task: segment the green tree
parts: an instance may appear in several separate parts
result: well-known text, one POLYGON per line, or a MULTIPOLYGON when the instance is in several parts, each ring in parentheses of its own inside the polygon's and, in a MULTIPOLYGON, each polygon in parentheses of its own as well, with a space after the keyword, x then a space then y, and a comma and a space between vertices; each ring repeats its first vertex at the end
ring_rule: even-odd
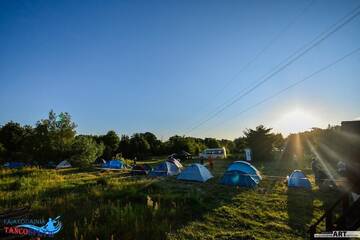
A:
POLYGON ((7 161, 15 161, 20 160, 19 157, 21 155, 22 143, 25 133, 25 131, 23 127, 18 123, 16 123, 11 121, 1 127, 0 132, 0 143, 2 143, 3 147, 3 158, 7 161))
POLYGON ((244 150, 246 146, 246 141, 245 137, 240 137, 235 139, 234 138, 233 144, 234 142, 234 152, 238 153, 242 153, 244 150))
POLYGON ((193 152, 189 152, 195 155, 197 155, 202 151, 208 147, 205 144, 203 139, 199 138, 192 138, 192 140, 194 143, 193 152))
POLYGON ((142 134, 143 136, 149 144, 151 150, 150 150, 153 155, 155 155, 159 153, 161 148, 161 141, 157 139, 156 135, 150 132, 146 132, 142 134))
POLYGON ((2 161, 4 158, 4 156, 6 152, 6 150, 2 143, 0 143, 0 162, 4 162, 2 161))
POLYGON ((220 146, 222 146, 226 148, 227 154, 231 153, 235 153, 236 152, 235 149, 235 145, 234 141, 229 140, 225 139, 221 139, 219 142, 220 146))
POLYGON ((131 158, 136 157, 139 159, 144 159, 148 157, 150 153, 150 145, 142 134, 137 133, 133 135, 130 140, 130 144, 131 158))
POLYGON ((205 138, 204 140, 204 144, 209 148, 217 148, 221 147, 219 141, 214 138, 205 138))
POLYGON ((21 160, 22 161, 35 164, 39 164, 38 163, 34 157, 34 130, 32 126, 26 125, 22 128, 24 129, 24 134, 22 138, 21 145, 21 152, 19 153, 19 157, 21 160))
POLYGON ((262 161, 270 159, 272 159, 272 154, 274 139, 273 135, 271 132, 272 128, 266 128, 262 125, 261 125, 255 128, 255 130, 251 129, 246 129, 248 130, 244 131, 245 137, 246 146, 250 148, 252 151, 254 160, 257 161, 262 161))
POLYGON ((285 140, 282 135, 283 134, 279 133, 277 134, 273 134, 273 147, 278 150, 281 150, 283 148, 285 141, 285 140))
POLYGON ((131 153, 131 148, 130 137, 126 135, 122 135, 119 144, 118 152, 122 154, 123 157, 128 158, 132 158, 133 156, 132 151, 131 153))
POLYGON ((82 167, 87 166, 94 162, 99 156, 101 156, 105 148, 103 144, 98 144, 92 137, 88 136, 76 136, 74 141, 72 142, 71 149, 71 156, 70 161, 72 165, 82 167))
POLYGON ((40 163, 45 164, 49 161, 59 162, 64 159, 68 159, 71 155, 71 146, 76 134, 75 127, 76 129, 76 124, 71 121, 71 116, 67 113, 61 113, 58 115, 53 111, 51 110, 47 119, 43 119, 37 122, 35 129, 32 137, 33 143, 34 158, 40 162, 40 163))
POLYGON ((183 150, 192 154, 194 154, 199 151, 199 145, 195 140, 195 139, 191 137, 187 137, 175 135, 175 136, 170 137, 167 143, 168 154, 169 153, 178 153, 183 150))
POLYGON ((101 136, 100 138, 105 147, 104 153, 103 154, 103 158, 106 159, 112 159, 116 154, 119 147, 120 139, 116 132, 112 130, 109 130, 106 135, 101 136))

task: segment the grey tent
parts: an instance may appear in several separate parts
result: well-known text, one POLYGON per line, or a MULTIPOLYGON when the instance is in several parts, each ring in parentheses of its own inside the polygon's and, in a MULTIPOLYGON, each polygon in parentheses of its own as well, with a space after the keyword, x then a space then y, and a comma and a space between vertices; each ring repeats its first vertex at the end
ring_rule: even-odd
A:
POLYGON ((61 161, 56 167, 56 169, 59 169, 68 168, 72 167, 70 163, 68 161, 64 160, 65 161, 61 161))

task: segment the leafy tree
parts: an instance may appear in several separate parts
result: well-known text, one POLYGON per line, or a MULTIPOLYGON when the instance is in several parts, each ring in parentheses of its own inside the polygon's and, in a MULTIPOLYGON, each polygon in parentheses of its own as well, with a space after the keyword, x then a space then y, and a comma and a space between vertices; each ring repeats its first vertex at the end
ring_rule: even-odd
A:
POLYGON ((23 127, 18 123, 13 122, 11 121, 4 125, 0 130, 0 143, 2 143, 4 149, 3 150, 3 156, 5 160, 10 161, 14 161, 19 160, 18 158, 20 151, 22 147, 22 141, 25 134, 25 131, 23 127))
POLYGON ((204 144, 209 148, 217 148, 221 147, 219 141, 214 138, 205 138, 204 140, 204 144))
POLYGON ((6 152, 6 150, 2 143, 0 143, 0 160, 2 160, 6 152))
POLYGON ((32 145, 34 159, 35 158, 41 164, 45 164, 49 162, 50 161, 58 162, 60 160, 58 159, 54 159, 55 154, 55 150, 53 148, 53 144, 52 144, 50 131, 47 123, 38 121, 34 129, 34 132, 32 136, 32 140, 33 146, 32 145))
POLYGON ((358 149, 360 138, 352 133, 351 137, 343 132, 340 126, 329 126, 325 129, 317 128, 313 128, 309 131, 289 135, 286 139, 286 145, 284 151, 284 159, 293 159, 295 155, 297 160, 307 160, 307 164, 310 165, 309 160, 313 157, 321 157, 323 161, 334 169, 336 169, 336 165, 338 161, 346 161, 352 157, 349 155, 354 149, 358 149))
POLYGON ((197 155, 202 151, 208 147, 205 144, 205 143, 204 139, 199 138, 195 138, 187 137, 192 139, 193 139, 193 140, 195 144, 195 148, 194 152, 189 152, 196 155, 197 155))
POLYGON ((24 129, 24 134, 22 138, 21 145, 21 147, 19 155, 18 155, 20 160, 25 162, 37 164, 39 163, 34 158, 34 130, 32 126, 26 125, 22 128, 24 129))
POLYGON ((156 135, 150 132, 146 132, 142 134, 143 136, 149 144, 150 145, 151 153, 154 155, 158 154, 160 152, 161 146, 161 141, 157 139, 156 135))
POLYGON ((227 154, 231 153, 235 153, 236 152, 235 149, 235 145, 234 141, 229 140, 225 139, 221 139, 219 142, 220 146, 222 146, 226 148, 227 154))
POLYGON ((181 136, 176 135, 171 137, 170 137, 167 144, 168 146, 169 153, 177 153, 183 150, 185 151, 193 154, 199 151, 199 146, 196 142, 194 138, 181 136))
POLYGON ((136 157, 139 159, 144 159, 148 157, 150 153, 150 145, 142 134, 136 133, 131 137, 130 142, 131 157, 136 157))
POLYGON ((130 137, 126 135, 122 135, 119 144, 118 152, 122 154, 123 157, 128 158, 132 158, 131 145, 130 141, 130 137))
POLYGON ((238 153, 242 153, 244 150, 246 146, 246 139, 244 137, 240 137, 235 139, 234 138, 233 144, 234 142, 234 152, 238 153))
POLYGON ((72 165, 81 167, 89 165, 95 161, 95 159, 102 155, 103 152, 105 147, 101 142, 101 144, 97 144, 95 140, 91 137, 87 136, 76 136, 75 140, 72 142, 71 149, 71 156, 70 161, 72 165))
POLYGON ((285 140, 282 135, 283 134, 279 133, 277 134, 273 134, 273 147, 278 150, 281 150, 283 148, 285 141, 285 140))
POLYGON ((76 134, 75 127, 76 129, 76 124, 71 121, 71 116, 67 113, 61 113, 57 115, 51 110, 47 119, 43 119, 37 122, 36 126, 34 130, 33 141, 34 158, 38 160, 44 164, 51 160, 57 162, 70 157, 71 153, 71 146, 76 134))
POLYGON ((120 139, 116 132, 112 130, 109 130, 106 135, 101 136, 100 138, 103 143, 105 147, 105 149, 103 154, 103 158, 107 159, 111 159, 116 155, 119 145, 120 139))
POLYGON ((247 129, 244 133, 245 134, 246 146, 252 149, 254 161, 258 161, 262 160, 263 161, 267 159, 272 158, 272 152, 274 141, 274 139, 273 134, 270 133, 272 129, 270 128, 266 128, 262 125, 261 125, 255 128, 255 130, 251 129, 247 129))

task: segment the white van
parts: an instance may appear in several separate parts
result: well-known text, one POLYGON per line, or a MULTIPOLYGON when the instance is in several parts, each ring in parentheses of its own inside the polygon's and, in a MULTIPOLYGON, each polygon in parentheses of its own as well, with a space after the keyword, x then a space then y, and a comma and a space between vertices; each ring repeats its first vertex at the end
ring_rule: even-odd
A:
POLYGON ((211 159, 218 158, 226 158, 226 151, 225 147, 221 147, 223 148, 212 148, 206 149, 202 152, 199 155, 200 158, 206 158, 204 159, 213 158, 211 159))

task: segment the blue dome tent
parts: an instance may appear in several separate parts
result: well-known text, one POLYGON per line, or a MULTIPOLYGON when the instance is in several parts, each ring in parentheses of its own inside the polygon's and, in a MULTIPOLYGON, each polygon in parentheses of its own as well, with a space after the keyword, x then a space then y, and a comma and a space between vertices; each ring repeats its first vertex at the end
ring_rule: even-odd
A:
POLYGON ((259 172, 254 166, 247 162, 243 161, 237 161, 235 162, 234 162, 230 165, 220 181, 221 184, 228 185, 238 186, 249 187, 255 187, 260 181, 262 179, 259 172))
POLYGON ((294 170, 288 178, 288 187, 295 187, 300 188, 311 189, 311 184, 309 180, 301 170, 294 170))
POLYGON ((9 163, 5 163, 4 166, 4 167, 13 168, 18 168, 25 167, 26 165, 25 163, 21 162, 7 162, 9 163))
POLYGON ((103 163, 101 167, 104 168, 116 169, 120 169, 125 167, 123 161, 119 160, 109 160, 111 161, 107 161, 106 163, 103 163))
POLYGON ((173 163, 169 162, 170 161, 166 161, 156 166, 149 174, 149 176, 171 176, 179 174, 181 171, 181 169, 173 163))
POLYGON ((208 169, 204 166, 200 164, 192 164, 183 171, 181 172, 177 178, 177 179, 181 180, 194 181, 205 182, 209 179, 213 177, 213 176, 208 169))

